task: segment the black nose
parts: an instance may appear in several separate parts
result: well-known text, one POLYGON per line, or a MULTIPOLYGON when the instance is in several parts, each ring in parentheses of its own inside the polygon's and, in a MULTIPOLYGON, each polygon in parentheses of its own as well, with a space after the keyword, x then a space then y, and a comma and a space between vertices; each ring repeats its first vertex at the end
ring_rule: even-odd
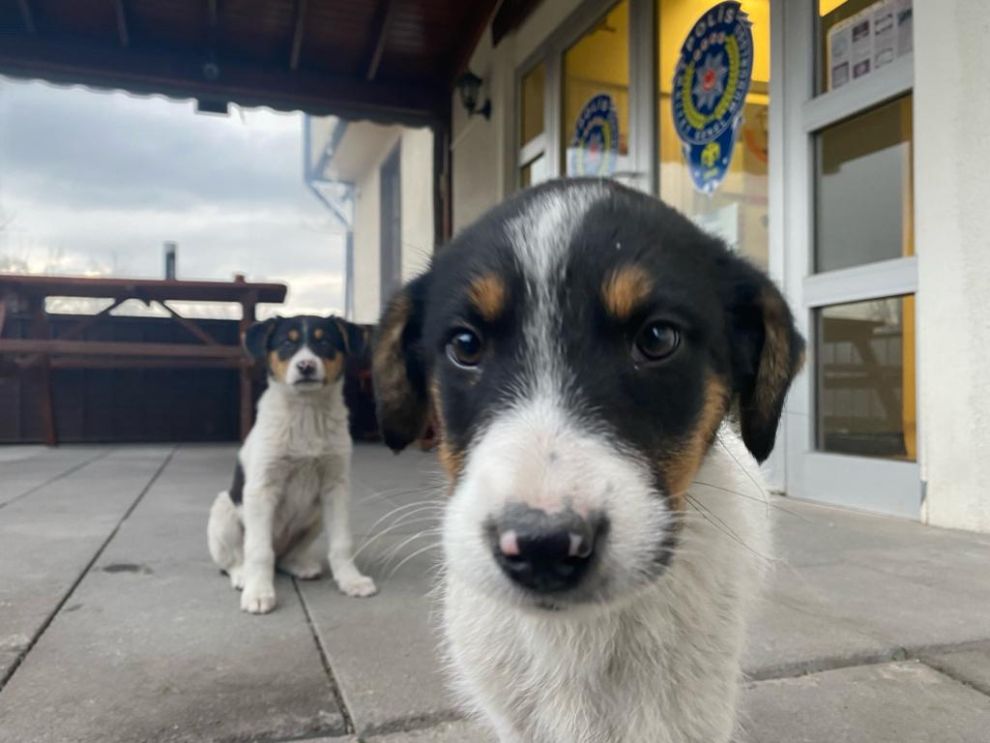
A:
POLYGON ((586 520, 570 510, 550 515, 542 510, 514 505, 496 524, 492 534, 495 559, 505 574, 517 584, 535 592, 548 593, 565 591, 574 587, 582 580, 593 560, 597 543, 602 533, 602 519, 595 517, 586 520))
POLYGON ((316 371, 316 364, 314 361, 305 359, 297 362, 296 366, 300 374, 305 377, 310 377, 314 375, 316 371))

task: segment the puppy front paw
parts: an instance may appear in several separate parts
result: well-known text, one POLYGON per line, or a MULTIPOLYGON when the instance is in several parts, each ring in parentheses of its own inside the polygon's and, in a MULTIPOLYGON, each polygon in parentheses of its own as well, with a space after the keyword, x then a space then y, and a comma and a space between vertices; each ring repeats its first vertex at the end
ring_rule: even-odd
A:
POLYGON ((241 609, 252 614, 263 614, 271 612, 276 607, 276 598, 274 587, 270 585, 266 586, 248 585, 244 589, 241 595, 241 609))
POLYGON ((377 588, 373 580, 369 577, 360 574, 344 577, 346 578, 337 579, 336 583, 340 591, 344 594, 351 597, 368 597, 377 593, 377 588))

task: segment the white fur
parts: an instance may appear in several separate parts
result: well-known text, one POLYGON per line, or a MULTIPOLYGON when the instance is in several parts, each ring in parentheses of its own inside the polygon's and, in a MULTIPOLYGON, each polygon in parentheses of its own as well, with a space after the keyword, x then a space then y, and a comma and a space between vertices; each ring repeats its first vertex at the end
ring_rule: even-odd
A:
POLYGON ((757 464, 728 425, 723 425, 686 500, 686 512, 677 517, 657 490, 649 463, 624 449, 573 393, 572 379, 559 342, 562 318, 559 297, 567 251, 589 208, 607 195, 602 185, 592 184, 560 194, 546 193, 505 226, 532 298, 522 325, 528 351, 517 402, 497 415, 474 439, 444 518, 444 626, 456 687, 467 708, 492 724, 502 743, 726 743, 733 731, 741 649, 748 606, 757 592, 769 552, 769 514, 757 464), (580 515, 601 514, 609 523, 581 600, 555 599, 556 611, 539 607, 537 599, 511 582, 498 568, 485 532, 507 505, 520 504, 552 513, 568 506, 580 515), (670 564, 658 575, 657 550, 671 535, 677 538, 670 564))
POLYGON ((211 509, 207 539, 213 560, 229 574, 233 587, 241 589, 241 609, 253 613, 266 613, 275 608, 274 572, 276 566, 301 579, 314 579, 322 573, 322 560, 315 547, 325 520, 330 522, 329 563, 339 590, 350 596, 368 596, 377 592, 373 580, 361 574, 352 561, 352 539, 349 518, 349 485, 352 444, 348 429, 348 416, 342 393, 343 380, 323 384, 324 364, 316 363, 319 382, 300 389, 293 374, 298 360, 316 356, 305 347, 291 359, 286 384, 272 379, 258 403, 257 422, 237 455, 246 475, 242 504, 236 508, 225 491, 219 494, 211 509))
MULTIPOLYGON (((476 519, 488 509, 488 490, 480 485, 487 454, 472 457, 464 483, 455 490, 445 521, 444 624, 457 691, 468 709, 492 724, 502 743, 724 743, 732 736, 746 615, 761 583, 769 552, 770 512, 755 461, 728 426, 723 426, 696 479, 691 498, 672 561, 663 575, 645 580, 637 570, 645 545, 663 534, 663 516, 649 515, 648 492, 635 483, 637 466, 612 453, 610 464, 602 456, 609 443, 580 435, 573 439, 557 473, 532 470, 541 457, 536 452, 522 468, 540 493, 551 483, 589 494, 603 490, 579 485, 590 472, 596 486, 608 478, 618 486, 607 504, 613 525, 601 566, 617 584, 598 602, 549 611, 534 607, 499 573, 483 543, 476 519)), ((511 444, 496 424, 475 450, 483 453, 490 444, 504 455, 511 444)), ((519 449, 538 447, 538 436, 514 443, 519 449)), ((496 482, 511 481, 511 472, 496 482)))

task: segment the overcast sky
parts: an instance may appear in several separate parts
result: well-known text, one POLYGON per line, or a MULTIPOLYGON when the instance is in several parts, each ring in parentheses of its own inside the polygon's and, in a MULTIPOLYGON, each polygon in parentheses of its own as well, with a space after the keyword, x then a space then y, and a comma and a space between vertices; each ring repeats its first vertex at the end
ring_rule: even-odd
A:
POLYGON ((163 276, 163 241, 178 242, 178 278, 230 280, 238 271, 252 280, 281 280, 290 285, 287 303, 280 312, 338 312, 343 304, 343 240, 327 210, 305 187, 302 174, 302 115, 232 108, 229 116, 196 114, 193 102, 50 86, 44 83, 15 81, 0 77, 0 271, 13 266, 33 272, 112 275, 157 278, 163 276))

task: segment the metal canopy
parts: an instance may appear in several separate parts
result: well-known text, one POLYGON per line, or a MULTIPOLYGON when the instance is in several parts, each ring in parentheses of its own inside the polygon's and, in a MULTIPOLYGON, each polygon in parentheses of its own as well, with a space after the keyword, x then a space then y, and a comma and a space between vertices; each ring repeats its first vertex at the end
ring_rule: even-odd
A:
POLYGON ((453 81, 465 68, 498 3, 491 0, 0 0, 0 74, 129 91, 198 99, 203 109, 224 110, 228 102, 247 105, 412 125, 446 125, 453 81))

